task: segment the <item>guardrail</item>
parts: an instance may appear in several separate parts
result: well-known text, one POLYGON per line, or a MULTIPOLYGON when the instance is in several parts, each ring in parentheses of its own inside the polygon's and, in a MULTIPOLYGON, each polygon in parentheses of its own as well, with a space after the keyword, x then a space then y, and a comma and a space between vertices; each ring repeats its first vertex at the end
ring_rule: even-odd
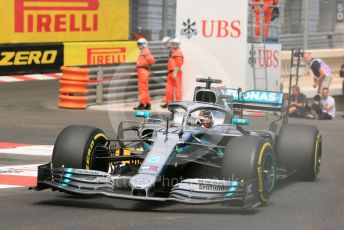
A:
MULTIPOLYGON (((342 48, 344 43, 344 32, 320 32, 316 33, 309 33, 308 36, 308 49, 331 48, 342 48)), ((295 34, 282 34, 280 40, 280 41, 283 45, 283 49, 285 50, 289 50, 293 48, 303 48, 304 37, 304 33, 299 33, 295 34)))
MULTIPOLYGON (((64 67, 60 68, 63 72, 60 83, 61 87, 60 92, 60 99, 59 108, 87 108, 87 106, 96 104, 100 105, 110 103, 121 102, 121 103, 138 100, 138 85, 136 69, 136 63, 128 63, 124 64, 99 66, 94 66, 72 67, 73 68, 64 67), (87 76, 85 90, 81 91, 80 88, 80 84, 85 84, 85 74, 87 71, 87 76)), ((166 77, 168 73, 167 65, 168 57, 168 51, 162 47, 161 42, 150 42, 150 48, 157 62, 152 67, 149 82, 150 97, 155 98, 162 98, 165 94, 166 77)))
MULTIPOLYGON (((332 74, 335 78, 339 77, 339 71, 340 67, 344 62, 344 48, 340 49, 329 49, 313 50, 309 50, 312 54, 313 57, 320 58, 324 60, 330 67, 332 71, 332 74)), ((289 78, 290 72, 291 51, 283 51, 282 54, 282 63, 281 70, 282 78, 289 78)), ((306 69, 303 69, 304 71, 300 73, 300 77, 306 76, 308 75, 306 69)), ((304 62, 300 64, 304 65, 304 62)))

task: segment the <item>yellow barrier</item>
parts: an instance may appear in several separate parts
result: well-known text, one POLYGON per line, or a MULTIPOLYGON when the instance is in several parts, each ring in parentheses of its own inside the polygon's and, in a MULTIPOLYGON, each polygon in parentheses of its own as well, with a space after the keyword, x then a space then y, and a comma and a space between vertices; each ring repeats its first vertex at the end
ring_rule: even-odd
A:
POLYGON ((67 66, 97 65, 120 64, 121 63, 135 62, 139 53, 136 42, 128 41, 121 41, 117 42, 76 42, 64 43, 64 65, 67 66))
POLYGON ((1 15, 0 20, 0 43, 36 43, 53 42, 76 41, 124 40, 129 40, 129 0, 70 0, 66 1, 56 0, 0 0, 1 15))

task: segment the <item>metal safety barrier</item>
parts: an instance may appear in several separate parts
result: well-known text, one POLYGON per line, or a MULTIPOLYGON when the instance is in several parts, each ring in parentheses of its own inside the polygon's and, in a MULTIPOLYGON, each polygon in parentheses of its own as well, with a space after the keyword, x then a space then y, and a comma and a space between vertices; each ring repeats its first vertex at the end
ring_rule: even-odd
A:
MULTIPOLYGON (((85 108, 90 105, 99 105, 111 103, 123 103, 138 100, 138 85, 136 69, 136 63, 125 63, 125 64, 94 66, 72 67, 62 67, 61 69, 63 74, 60 83, 60 99, 59 108, 85 108), (84 85, 86 81, 88 83, 83 91, 73 89, 73 87, 66 87, 66 83, 69 86, 75 84, 80 88, 81 81, 84 85), (65 75, 73 76, 72 80, 68 81, 65 75), (63 101, 67 95, 69 101, 63 101), (85 74, 87 71, 87 78, 85 82, 85 74), (82 75, 82 79, 76 79, 82 75), (73 103, 68 103, 71 99, 73 103)), ((165 94, 166 77, 168 73, 167 65, 169 53, 162 45, 161 42, 150 42, 149 47, 157 62, 150 68, 149 90, 151 98, 162 98, 165 94)))

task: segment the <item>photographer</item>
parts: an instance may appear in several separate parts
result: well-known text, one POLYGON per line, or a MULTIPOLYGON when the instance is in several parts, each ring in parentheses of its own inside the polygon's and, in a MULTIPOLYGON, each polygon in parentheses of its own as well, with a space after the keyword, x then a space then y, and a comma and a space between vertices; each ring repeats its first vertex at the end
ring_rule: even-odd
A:
POLYGON ((331 96, 329 96, 329 89, 327 88, 323 88, 322 91, 322 97, 318 96, 320 95, 315 96, 315 101, 313 105, 313 109, 314 109, 318 116, 319 120, 331 120, 334 118, 335 118, 336 109, 335 104, 335 99, 331 96))
POLYGON ((307 99, 305 95, 300 92, 300 90, 299 86, 295 85, 294 84, 291 88, 290 104, 289 111, 289 116, 294 117, 301 117, 299 118, 305 117, 309 119, 314 119, 314 117, 312 114, 308 113, 307 104, 307 99))
POLYGON ((329 90, 332 81, 331 70, 329 66, 322 60, 319 58, 312 58, 311 54, 310 52, 306 52, 303 54, 305 63, 308 65, 309 70, 312 74, 314 82, 313 86, 314 88, 318 88, 317 92, 319 95, 323 88, 328 88, 329 90))

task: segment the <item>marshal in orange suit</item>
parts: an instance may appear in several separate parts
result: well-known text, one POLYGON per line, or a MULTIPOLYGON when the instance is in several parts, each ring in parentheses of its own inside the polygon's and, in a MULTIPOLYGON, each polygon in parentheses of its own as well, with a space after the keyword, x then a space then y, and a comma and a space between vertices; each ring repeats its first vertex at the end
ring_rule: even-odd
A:
POLYGON ((149 81, 150 69, 151 67, 155 62, 154 56, 151 53, 148 47, 148 43, 146 39, 142 38, 138 40, 138 46, 141 51, 136 65, 137 71, 138 80, 139 100, 139 104, 140 103, 136 108, 135 106, 134 110, 150 110, 151 108, 151 99, 149 93, 149 81))
MULTIPOLYGON (((272 17, 273 8, 270 6, 277 5, 278 5, 278 0, 251 0, 252 3, 258 3, 263 2, 264 4, 263 10, 264 12, 264 34, 265 38, 269 37, 270 25, 272 17)), ((261 7, 257 6, 253 6, 254 12, 255 10, 256 20, 256 36, 260 36, 261 25, 260 18, 260 11, 261 7)))
POLYGON ((180 47, 181 41, 177 38, 170 40, 170 45, 172 49, 170 59, 169 57, 168 65, 168 69, 169 73, 166 80, 166 104, 165 104, 160 107, 166 108, 168 103, 169 103, 175 100, 178 101, 182 100, 182 69, 181 69, 184 63, 184 57, 180 47))

